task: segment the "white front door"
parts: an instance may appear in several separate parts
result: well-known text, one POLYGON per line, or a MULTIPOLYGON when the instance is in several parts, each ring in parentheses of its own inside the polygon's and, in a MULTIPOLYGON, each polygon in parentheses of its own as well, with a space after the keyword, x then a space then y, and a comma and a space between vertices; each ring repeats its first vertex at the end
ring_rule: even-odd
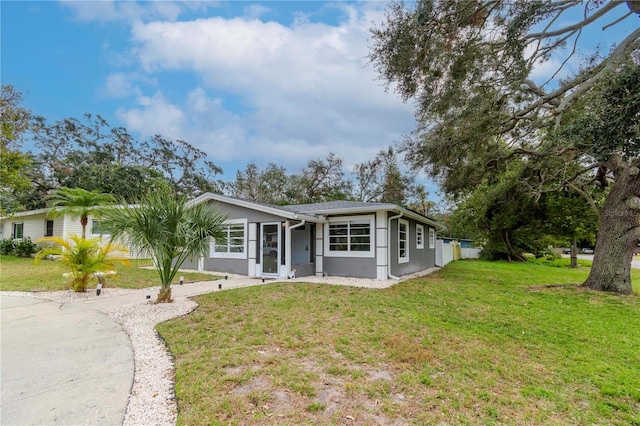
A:
POLYGON ((280 259, 280 255, 281 227, 281 223, 261 223, 261 239, 262 243, 261 258, 261 271, 263 275, 274 276, 279 276, 280 259))

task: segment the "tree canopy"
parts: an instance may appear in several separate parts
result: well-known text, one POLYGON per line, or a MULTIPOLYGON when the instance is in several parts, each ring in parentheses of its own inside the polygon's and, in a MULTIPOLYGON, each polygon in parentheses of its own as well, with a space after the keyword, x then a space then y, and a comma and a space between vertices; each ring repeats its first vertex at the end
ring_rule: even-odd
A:
POLYGON ((503 175, 513 160, 527 164, 517 182, 536 203, 546 192, 570 189, 580 194, 597 208, 590 195, 594 183, 609 193, 601 209, 599 237, 591 275, 585 284, 592 288, 627 293, 631 292, 629 269, 633 249, 640 240, 640 186, 638 148, 640 102, 637 82, 640 42, 640 26, 632 31, 605 55, 591 54, 585 57, 580 71, 561 79, 557 77, 569 60, 577 58, 581 38, 587 31, 591 33, 617 25, 625 19, 638 19, 637 1, 615 2, 564 0, 521 2, 494 0, 481 1, 421 0, 411 7, 401 3, 392 3, 382 26, 372 29, 373 45, 370 57, 382 78, 406 100, 416 99, 418 127, 401 146, 414 169, 424 169, 440 181, 443 191, 463 199, 493 176, 503 175), (561 64, 552 76, 544 80, 534 78, 534 70, 552 58, 561 64))

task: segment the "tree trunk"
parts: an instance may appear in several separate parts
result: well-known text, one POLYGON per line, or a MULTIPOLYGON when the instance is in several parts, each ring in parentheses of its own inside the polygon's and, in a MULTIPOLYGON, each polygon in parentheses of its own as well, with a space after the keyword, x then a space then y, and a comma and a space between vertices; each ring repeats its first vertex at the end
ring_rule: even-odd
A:
POLYGON ((570 251, 571 264, 571 268, 577 268, 578 264, 577 259, 577 246, 576 237, 574 236, 572 240, 570 251))
POLYGON ((631 262, 636 245, 640 242, 640 171, 636 165, 624 168, 620 167, 616 176, 616 180, 604 204, 600 217, 600 224, 592 268, 589 276, 582 286, 595 290, 613 292, 621 294, 632 294, 632 289, 630 273, 631 262))
POLYGON ((86 216, 82 216, 80 220, 80 221, 82 228, 82 238, 83 240, 86 239, 86 229, 88 222, 88 217, 86 216))
POLYGON ((171 288, 170 286, 168 287, 161 287, 161 288, 158 294, 158 299, 157 297, 156 303, 170 303, 173 301, 171 297, 171 288))

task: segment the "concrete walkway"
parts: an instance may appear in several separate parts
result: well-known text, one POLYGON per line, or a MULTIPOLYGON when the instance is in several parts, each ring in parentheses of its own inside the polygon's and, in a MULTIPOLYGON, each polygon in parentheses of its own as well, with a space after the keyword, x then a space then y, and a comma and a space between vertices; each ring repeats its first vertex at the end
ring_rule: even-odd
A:
MULTIPOLYGON (((134 291, 128 294, 109 296, 106 288, 103 295, 71 303, 61 303, 32 298, 18 297, 0 293, 0 350, 0 424, 5 425, 122 425, 134 376, 134 356, 129 338, 117 324, 101 311, 112 307, 146 303, 146 289, 134 291)), ((203 282, 172 286, 173 298, 188 297, 209 292, 263 284, 262 280, 243 277, 233 279, 203 282)), ((152 299, 156 298, 159 287, 151 288, 152 299)))
POLYGON ((133 354, 128 337, 119 326, 99 311, 80 309, 72 304, 65 305, 34 299, 0 296, 1 310, 1 323, 0 421, 1 425, 41 425, 64 424, 121 425, 133 380, 133 354))

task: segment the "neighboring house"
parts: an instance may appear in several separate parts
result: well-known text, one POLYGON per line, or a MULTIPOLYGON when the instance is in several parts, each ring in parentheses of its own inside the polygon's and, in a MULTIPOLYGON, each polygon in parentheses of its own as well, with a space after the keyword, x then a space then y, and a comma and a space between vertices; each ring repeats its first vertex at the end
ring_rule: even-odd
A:
MULTIPOLYGON (((43 237, 58 237, 67 239, 73 235, 82 235, 82 227, 79 218, 73 218, 69 215, 59 216, 54 217, 49 214, 53 208, 44 208, 42 209, 14 213, 5 217, 0 217, 0 234, 5 238, 17 239, 30 238, 33 242, 43 237)), ((86 233, 86 238, 100 238, 104 244, 110 240, 110 235, 102 232, 101 225, 99 221, 89 217, 86 233)), ((138 257, 134 253, 130 253, 130 257, 138 257)))
POLYGON ((340 201, 300 205, 275 206, 211 193, 206 193, 192 200, 191 204, 207 203, 227 214, 230 218, 226 228, 227 240, 222 242, 212 241, 208 255, 198 259, 191 259, 184 263, 185 268, 231 273, 260 277, 279 277, 324 275, 379 279, 396 278, 435 266, 436 231, 445 228, 431 218, 393 204, 340 201))

